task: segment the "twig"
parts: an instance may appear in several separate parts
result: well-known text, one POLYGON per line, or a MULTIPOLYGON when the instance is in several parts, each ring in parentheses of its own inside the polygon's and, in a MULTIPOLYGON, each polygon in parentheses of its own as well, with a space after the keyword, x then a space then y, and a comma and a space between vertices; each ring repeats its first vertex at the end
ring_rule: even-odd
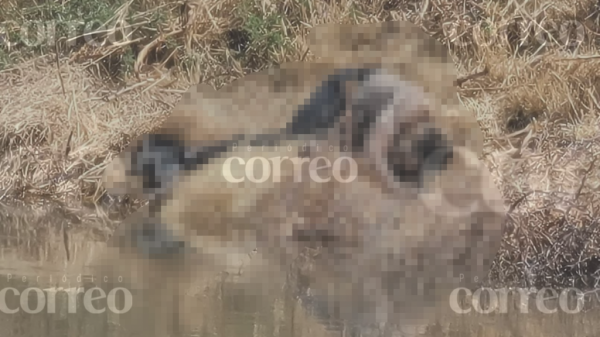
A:
POLYGON ((70 146, 72 138, 73 133, 73 129, 71 129, 71 131, 67 140, 67 142, 65 148, 65 158, 67 158, 71 150, 71 146, 70 146))
POLYGON ((516 207, 530 195, 534 192, 528 192, 528 193, 524 195, 513 203, 509 208, 510 209, 506 212, 508 213, 512 213, 516 207))
POLYGON ((144 62, 146 57, 150 50, 152 48, 156 46, 167 38, 172 36, 184 32, 180 29, 179 29, 158 37, 144 47, 139 53, 134 65, 134 70, 136 74, 140 74, 141 67, 144 62))
POLYGON ((87 100, 102 100, 106 102, 110 101, 130 91, 131 91, 148 84, 154 82, 154 78, 149 78, 145 80, 124 88, 115 93, 113 93, 100 97, 94 97, 87 100))
POLYGON ((486 67, 483 71, 473 74, 460 78, 454 81, 454 84, 459 87, 461 87, 463 83, 472 79, 473 79, 487 75, 489 72, 488 68, 486 67))
POLYGON ((302 56, 301 59, 302 62, 304 62, 307 55, 310 50, 308 47, 302 56))
POLYGON ((578 56, 571 58, 563 58, 557 60, 559 61, 576 61, 590 59, 600 59, 600 55, 581 55, 583 56, 578 56))
POLYGON ((67 39, 64 37, 60 37, 55 43, 55 51, 56 55, 55 60, 57 67, 58 76, 59 78, 63 94, 65 97, 66 99, 66 91, 64 85, 64 84, 61 73, 59 58, 59 50, 58 46, 59 42, 63 39, 67 39))
POLYGON ((593 168, 595 164, 597 158, 595 158, 592 162, 589 167, 585 172, 580 185, 576 193, 575 197, 573 201, 576 201, 579 197, 584 186, 586 181, 589 174, 593 168))

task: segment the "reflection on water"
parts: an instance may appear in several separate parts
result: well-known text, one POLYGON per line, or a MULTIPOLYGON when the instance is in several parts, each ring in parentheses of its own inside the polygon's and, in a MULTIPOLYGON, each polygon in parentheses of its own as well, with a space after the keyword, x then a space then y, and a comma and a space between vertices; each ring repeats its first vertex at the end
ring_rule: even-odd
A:
MULTIPOLYGON (((186 336, 282 337, 297 336, 342 336, 343 332, 328 331, 306 314, 309 304, 301 305, 300 301, 285 297, 283 292, 266 296, 258 295, 232 281, 217 281, 188 294, 194 302, 189 308, 193 314, 194 328, 186 336)), ((579 301, 575 295, 566 296, 561 304, 558 298, 545 300, 545 307, 549 310, 557 309, 555 313, 545 314, 540 312, 535 293, 528 295, 528 304, 515 292, 507 294, 506 313, 481 314, 475 310, 489 310, 489 302, 479 304, 471 298, 461 298, 458 303, 462 310, 473 309, 467 314, 457 314, 450 311, 450 306, 427 328, 425 336, 446 337, 459 337, 557 336, 595 336, 599 330, 597 300, 593 293, 579 301), (578 303, 584 304, 579 313, 569 314, 560 309, 576 310, 578 303)), ((58 291, 45 287, 45 302, 40 305, 35 291, 29 291, 28 296, 16 296, 12 290, 4 293, 5 307, 12 310, 21 309, 14 313, 0 313, 0 336, 115 336, 144 336, 137 327, 151 325, 136 305, 130 312, 119 315, 108 310, 98 314, 93 314, 84 309, 85 292, 95 285, 84 277, 80 284, 72 284, 71 288, 62 287, 58 291), (40 312, 27 314, 26 310, 36 310, 40 312), (81 287, 79 293, 75 293, 76 287, 81 287), (48 298, 54 297, 53 304, 48 298)), ((0 275, 0 289, 14 288, 22 294, 25 289, 40 286, 32 276, 24 279, 15 275, 0 275)), ((116 296, 114 304, 117 308, 124 308, 124 296, 116 296)), ((140 298, 145 294, 134 291, 133 298, 140 298)))
MULTIPOLYGON (((143 330, 154 325, 148 313, 158 309, 147 305, 146 300, 154 295, 140 290, 130 289, 133 302, 131 310, 121 315, 109 310, 94 314, 85 308, 86 295, 94 286, 103 284, 104 279, 85 277, 95 273, 86 267, 104 246, 103 240, 91 240, 89 233, 70 231, 66 249, 61 223, 43 220, 34 230, 15 217, 14 226, 0 227, 0 305, 14 313, 0 312, 0 337, 52 336, 120 337, 147 336, 143 330), (23 295, 27 288, 36 288, 44 291, 30 290, 23 295), (40 293, 44 296, 41 305, 38 298, 40 293), (67 251, 71 254, 67 262, 67 251)), ((252 287, 242 286, 239 280, 226 279, 216 276, 186 292, 188 303, 185 312, 192 324, 185 336, 266 337, 299 337, 344 336, 342 323, 330 319, 324 313, 325 304, 304 293, 293 292, 284 287, 267 293, 254 291, 252 287)), ((536 306, 536 293, 528 294, 527 311, 518 295, 509 292, 504 313, 481 314, 475 310, 475 302, 468 298, 460 298, 459 307, 471 311, 461 315, 452 311, 450 301, 441 304, 440 315, 427 327, 426 336, 443 337, 511 337, 529 336, 560 337, 597 336, 600 329, 598 307, 600 302, 593 292, 585 296, 584 307, 575 315, 559 309, 566 303, 566 309, 576 308, 578 297, 570 292, 562 305, 559 298, 547 300, 545 304, 550 310, 560 308, 551 314, 541 313, 536 306)), ((127 302, 124 293, 116 293, 113 304, 116 309, 123 309, 127 302)), ((106 307, 107 303, 99 301, 94 308, 106 307)))

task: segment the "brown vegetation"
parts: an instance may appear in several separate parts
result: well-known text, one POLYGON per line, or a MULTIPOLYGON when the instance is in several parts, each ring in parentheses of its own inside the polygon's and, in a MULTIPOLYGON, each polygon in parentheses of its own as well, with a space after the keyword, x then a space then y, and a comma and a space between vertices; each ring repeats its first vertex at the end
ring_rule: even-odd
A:
MULTIPOLYGON (((83 227, 95 222, 101 227, 114 227, 115 223, 101 220, 104 210, 90 205, 111 203, 102 193, 98 183, 103 167, 133 138, 156 127, 172 108, 187 86, 184 82, 203 82, 219 87, 241 76, 279 63, 314 57, 307 49, 306 36, 311 25, 326 22, 370 22, 403 18, 416 23, 448 47, 459 75, 464 76, 488 69, 487 75, 467 81, 457 90, 462 103, 476 115, 484 135, 483 159, 502 188, 511 219, 503 246, 492 268, 491 283, 499 285, 538 286, 542 285, 591 287, 598 282, 597 188, 600 169, 592 162, 598 151, 598 56, 599 10, 595 1, 412 1, 216 1, 181 3, 150 1, 133 1, 142 38, 133 43, 78 47, 71 50, 70 59, 61 56, 57 67, 53 47, 45 50, 46 56, 32 56, 25 47, 14 45, 2 47, 2 57, 14 59, 0 73, 0 124, 3 125, 0 194, 12 218, 24 219, 23 212, 13 212, 13 203, 25 204, 26 214, 42 200, 74 214, 83 227), (137 44, 131 69, 140 71, 140 75, 121 80, 119 87, 97 78, 102 69, 125 63, 128 47, 137 44), (154 7, 164 9, 164 18, 156 23, 161 33, 149 29, 154 7), (265 39, 252 40, 253 34, 243 27, 255 27, 257 32, 271 31, 265 39), (247 6, 241 12, 231 10, 242 3, 247 6), (567 22, 574 22, 577 29, 570 30, 567 22)), ((16 228, 2 232, 19 244, 26 226, 8 225, 16 228)), ((28 2, 8 0, 2 10, 29 8, 28 2)), ((122 218, 128 211, 120 209, 113 218, 122 218)))

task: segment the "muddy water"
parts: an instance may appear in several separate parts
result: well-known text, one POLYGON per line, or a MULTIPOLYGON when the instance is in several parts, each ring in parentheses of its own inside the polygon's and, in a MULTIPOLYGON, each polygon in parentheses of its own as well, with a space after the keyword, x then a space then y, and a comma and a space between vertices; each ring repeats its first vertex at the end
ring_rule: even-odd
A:
MULTIPOLYGON (((307 316, 300 303, 287 299, 283 295, 273 301, 265 301, 237 290, 235 282, 217 281, 194 294, 195 304, 189 309, 194 311, 196 327, 187 336, 279 337, 298 336, 343 336, 343 332, 328 332, 312 317, 307 316)), ((586 312, 570 314, 560 310, 552 314, 541 314, 535 307, 535 294, 530 297, 529 313, 524 313, 516 296, 509 297, 507 313, 478 313, 474 310, 467 314, 456 314, 448 310, 426 329, 425 336, 481 337, 554 336, 597 336, 600 329, 598 310, 593 308, 586 312)), ((151 323, 135 308, 124 314, 115 314, 110 311, 98 314, 91 313, 83 308, 84 294, 76 295, 74 310, 70 312, 69 299, 73 294, 68 288, 54 293, 56 310, 49 310, 49 300, 41 312, 33 314, 20 311, 13 314, 0 314, 0 336, 96 336, 100 337, 143 336, 143 327, 151 323)), ((12 279, 3 274, 0 279, 0 289, 11 287, 22 291, 29 287, 36 287, 40 285, 31 277, 26 281, 13 274, 12 279)), ((7 294, 5 305, 9 308, 24 308, 23 300, 7 294)), ((29 308, 35 309, 37 300, 34 292, 26 301, 29 308)), ((546 301, 547 308, 561 308, 557 300, 546 301)), ((90 288, 90 284, 84 279, 81 283, 69 285, 90 288)), ((576 308, 576 298, 569 297, 570 308, 576 308)), ((116 308, 123 308, 123 298, 116 300, 116 308)), ((462 301, 461 308, 468 308, 473 304, 462 301)), ((39 271, 36 276, 51 276, 39 271)), ((134 298, 138 298, 144 293, 133 293, 134 298)))
MULTIPOLYGON (((13 313, 0 312, 0 336, 69 336, 111 337, 144 336, 143 330, 153 323, 148 321, 143 305, 135 302, 127 313, 118 314, 108 309, 101 313, 94 313, 85 307, 88 291, 106 280, 89 264, 105 247, 104 229, 100 223, 72 228, 65 234, 65 225, 62 221, 47 219, 32 226, 5 216, 0 223, 0 291, 13 288, 0 294, 0 305, 5 309, 19 310, 13 313), (36 290, 25 292, 28 288, 42 289, 43 299, 40 303, 36 290)), ((283 289, 274 289, 269 297, 254 293, 241 286, 243 277, 225 277, 220 274, 199 281, 187 294, 189 301, 188 311, 193 314, 194 327, 186 336, 228 336, 237 337, 344 336, 343 332, 326 331, 323 324, 318 324, 315 318, 307 314, 299 300, 294 299, 283 289)), ((599 295, 589 292, 580 303, 573 292, 561 297, 542 301, 549 310, 558 309, 553 313, 542 313, 535 299, 539 293, 533 292, 525 297, 514 291, 503 299, 501 291, 497 291, 500 312, 480 313, 474 309, 489 309, 483 295, 481 303, 469 298, 457 299, 458 311, 471 309, 469 313, 458 314, 452 310, 450 300, 441 303, 440 314, 425 331, 425 336, 448 337, 498 337, 537 336, 552 337, 600 336, 599 295), (579 304, 584 305, 575 313, 567 313, 579 304), (529 303, 522 302, 526 297, 529 303)), ((127 301, 122 293, 114 293, 115 307, 118 311, 125 307, 127 301)), ((133 300, 147 297, 144 292, 130 289, 133 300)), ((94 308, 105 308, 106 302, 98 301, 94 308)))

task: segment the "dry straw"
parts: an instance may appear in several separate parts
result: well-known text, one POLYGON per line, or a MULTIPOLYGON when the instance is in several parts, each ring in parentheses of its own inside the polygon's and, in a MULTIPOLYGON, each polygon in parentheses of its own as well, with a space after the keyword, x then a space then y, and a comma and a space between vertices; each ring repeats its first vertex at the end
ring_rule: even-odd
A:
POLYGON ((125 25, 126 11, 146 7, 133 15, 132 30, 146 32, 143 38, 95 47, 85 46, 73 52, 68 60, 51 54, 14 65, 0 73, 0 124, 2 128, 0 166, 0 202, 14 199, 38 208, 39 200, 51 200, 79 217, 102 218, 107 208, 93 206, 85 213, 81 205, 108 204, 97 182, 103 167, 132 137, 155 128, 172 108, 189 82, 207 82, 218 87, 248 73, 285 61, 312 58, 304 39, 311 26, 326 22, 365 22, 405 19, 415 22, 449 47, 460 74, 469 80, 460 82, 459 95, 464 104, 476 112, 486 140, 483 158, 503 192, 509 212, 509 230, 492 270, 491 283, 524 286, 596 286, 600 278, 598 255, 598 194, 600 163, 592 162, 600 150, 598 79, 600 61, 598 43, 600 15, 595 1, 477 1, 430 0, 419 3, 403 0, 341 1, 308 1, 280 0, 246 1, 258 17, 277 17, 271 28, 281 32, 285 42, 262 53, 251 48, 248 53, 265 57, 240 58, 230 47, 229 33, 240 29, 249 18, 232 14, 242 2, 213 0, 182 3, 138 0, 126 2, 117 12, 113 21, 125 25), (102 60, 123 52, 131 43, 139 46, 133 67, 137 74, 119 87, 112 87, 88 70, 102 67, 102 60), (156 8, 165 9, 170 16, 152 31, 148 19, 156 8), (156 62, 153 55, 168 40, 178 45, 156 62), (467 77, 486 69, 481 76, 467 77))

